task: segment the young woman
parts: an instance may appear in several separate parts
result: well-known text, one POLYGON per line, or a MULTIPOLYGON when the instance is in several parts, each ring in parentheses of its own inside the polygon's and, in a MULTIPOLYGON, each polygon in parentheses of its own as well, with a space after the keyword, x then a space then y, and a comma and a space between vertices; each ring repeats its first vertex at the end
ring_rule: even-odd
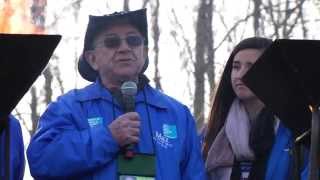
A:
POLYGON ((272 40, 258 37, 253 37, 241 41, 233 50, 229 58, 223 73, 210 113, 206 136, 204 143, 204 156, 206 160, 206 168, 209 179, 220 180, 264 180, 277 180, 292 179, 293 160, 290 151, 292 147, 293 138, 290 132, 265 106, 242 81, 243 76, 257 60, 263 52, 272 42, 272 40))

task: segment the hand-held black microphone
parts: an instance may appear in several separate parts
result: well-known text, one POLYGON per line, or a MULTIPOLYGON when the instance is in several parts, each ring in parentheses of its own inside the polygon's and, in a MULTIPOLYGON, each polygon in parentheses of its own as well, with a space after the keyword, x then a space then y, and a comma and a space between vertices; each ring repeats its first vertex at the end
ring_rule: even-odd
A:
POLYGON ((125 112, 134 112, 135 110, 135 96, 137 92, 137 86, 135 82, 131 81, 125 81, 121 86, 120 91, 121 89, 122 98, 124 106, 125 112))
MULTIPOLYGON (((125 112, 134 112, 135 110, 135 96, 137 92, 137 85, 135 82, 131 81, 125 81, 121 86, 120 91, 121 89, 122 99, 122 100, 124 107, 125 112)), ((134 146, 135 145, 131 144, 126 147, 125 156, 127 158, 131 158, 134 156, 134 152, 133 150, 134 146)))

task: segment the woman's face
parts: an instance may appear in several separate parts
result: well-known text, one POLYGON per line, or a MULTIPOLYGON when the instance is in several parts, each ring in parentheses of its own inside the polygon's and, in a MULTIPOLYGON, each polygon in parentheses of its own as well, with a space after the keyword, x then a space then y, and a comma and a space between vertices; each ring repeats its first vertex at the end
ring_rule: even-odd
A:
POLYGON ((237 97, 242 100, 248 100, 257 98, 249 88, 242 82, 242 78, 245 74, 257 60, 262 53, 264 51, 257 49, 243 49, 238 52, 234 57, 233 64, 232 62, 231 81, 232 87, 237 97))

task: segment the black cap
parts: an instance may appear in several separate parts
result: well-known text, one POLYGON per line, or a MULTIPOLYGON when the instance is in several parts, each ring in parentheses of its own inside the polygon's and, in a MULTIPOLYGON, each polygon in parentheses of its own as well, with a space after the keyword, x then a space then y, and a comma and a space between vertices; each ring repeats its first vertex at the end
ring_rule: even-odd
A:
POLYGON ((287 127, 291 129, 296 137, 300 135, 311 127, 311 112, 309 105, 313 107, 319 107, 320 101, 320 62, 319 57, 320 45, 320 41, 314 40, 296 40, 280 39, 275 41, 261 56, 243 78, 244 83, 264 102, 266 106, 270 108, 284 123, 287 127))
MULTIPOLYGON (((142 9, 134 11, 126 11, 116 12, 108 15, 98 16, 94 16, 90 15, 88 24, 84 40, 84 45, 83 52, 79 59, 78 65, 78 69, 82 77, 87 80, 93 82, 97 78, 98 74, 89 64, 85 59, 84 55, 83 55, 85 51, 93 49, 93 41, 97 34, 103 30, 122 20, 124 20, 132 25, 137 28, 144 38, 144 43, 147 47, 148 43, 148 35, 146 9, 142 9)), ((142 73, 145 71, 148 65, 148 57, 145 64, 143 68, 142 73)))
POLYGON ((0 80, 1 84, 0 93, 0 117, 4 117, 8 116, 28 90, 33 83, 41 73, 46 66, 50 58, 61 38, 61 35, 43 35, 9 34, 0 34, 0 80))

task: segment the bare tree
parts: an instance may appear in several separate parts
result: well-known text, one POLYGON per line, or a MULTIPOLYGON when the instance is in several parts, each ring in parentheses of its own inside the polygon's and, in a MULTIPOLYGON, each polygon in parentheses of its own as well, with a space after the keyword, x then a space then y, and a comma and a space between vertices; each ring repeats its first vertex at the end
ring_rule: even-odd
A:
POLYGON ((45 9, 47 4, 47 0, 33 0, 33 3, 31 7, 31 11, 32 21, 33 23, 36 27, 37 31, 40 31, 37 33, 43 33, 45 30, 45 9))
POLYGON ((73 2, 72 2, 70 6, 72 7, 73 11, 73 16, 75 20, 75 23, 78 23, 79 22, 78 15, 79 17, 79 13, 81 6, 81 4, 83 0, 77 0, 73 2))
MULTIPOLYGON (((71 3, 71 5, 73 13, 73 17, 75 21, 75 24, 78 24, 79 22, 79 13, 81 6, 81 4, 83 0, 76 0, 75 2, 71 3)), ((64 93, 63 84, 59 67, 55 67, 53 68, 54 70, 55 76, 58 82, 60 89, 61 93, 64 93)), ((78 65, 79 55, 76 50, 75 52, 74 50, 74 71, 77 72, 78 68, 78 65)), ((76 44, 78 44, 80 38, 79 36, 76 36, 72 37, 72 39, 75 43, 76 44)), ((78 74, 79 73, 75 73, 75 79, 76 79, 75 83, 75 87, 77 87, 78 74)), ((57 61, 60 59, 56 56, 55 56, 51 59, 53 59, 57 61)))
POLYGON ((146 8, 146 7, 149 2, 149 0, 143 0, 143 3, 142 8, 146 8))
POLYGON ((158 65, 159 61, 159 44, 160 32, 158 20, 159 18, 159 12, 160 4, 159 0, 155 0, 150 3, 152 11, 152 31, 152 35, 154 42, 154 47, 153 49, 155 54, 154 57, 154 67, 155 65, 154 79, 155 85, 157 89, 162 90, 161 84, 160 79, 161 81, 160 73, 158 65))
MULTIPOLYGON (((187 34, 186 34, 182 25, 176 14, 174 9, 171 9, 173 19, 171 21, 172 26, 173 24, 173 28, 171 31, 171 35, 177 46, 181 49, 179 54, 182 61, 182 68, 187 74, 188 79, 189 79, 193 76, 193 69, 190 68, 193 67, 195 61, 194 59, 193 52, 193 48, 187 34)), ((187 82, 188 93, 190 97, 193 97, 193 93, 192 84, 189 80, 187 82)))
MULTIPOLYGON (((47 4, 47 0, 33 0, 33 3, 31 7, 31 11, 32 21, 35 26, 36 26, 38 33, 43 33, 45 30, 45 9, 47 4)), ((32 128, 33 129, 29 130, 30 136, 34 133, 40 117, 38 110, 39 102, 39 96, 37 93, 37 87, 33 86, 30 91, 31 99, 30 107, 31 113, 32 128)), ((45 70, 44 76, 45 80, 44 90, 45 94, 45 100, 47 101, 51 100, 52 91, 51 87, 52 79, 52 75, 50 71, 50 67, 45 70)))
POLYGON ((208 2, 207 11, 207 24, 206 22, 207 36, 208 40, 207 41, 207 48, 206 65, 207 69, 206 72, 208 79, 209 88, 210 88, 209 98, 210 102, 212 97, 213 97, 213 93, 215 88, 215 57, 214 40, 213 33, 212 29, 213 29, 212 25, 213 11, 214 13, 213 4, 213 0, 212 0, 208 2))
MULTIPOLYGON (((268 0, 267 4, 263 5, 266 12, 265 16, 269 15, 270 17, 270 22, 269 27, 271 24, 272 28, 273 26, 274 32, 272 36, 276 38, 290 38, 295 28, 297 28, 299 24, 299 19, 302 24, 306 21, 303 20, 303 6, 306 1, 307 0, 294 1, 286 0, 283 2, 284 1, 278 0, 275 4, 273 0, 268 0)), ((306 33, 306 27, 303 28, 305 28, 303 32, 306 33)), ((306 36, 306 34, 303 35, 306 36)))
POLYGON ((52 87, 53 75, 50 68, 52 66, 48 66, 44 71, 43 74, 45 78, 44 89, 44 101, 47 106, 52 100, 52 96, 53 92, 52 87))
POLYGON ((35 131, 37 126, 39 117, 39 113, 37 107, 39 106, 38 99, 37 90, 35 86, 33 86, 30 91, 31 97, 31 101, 30 106, 31 114, 32 126, 31 130, 28 130, 30 134, 30 135, 34 134, 35 131))
POLYGON ((124 0, 123 9, 125 11, 129 11, 129 0, 124 0))
MULTIPOLYGON (((306 24, 305 15, 304 13, 302 4, 297 8, 299 9, 298 12, 298 16, 300 20, 301 24, 301 26, 304 40, 306 38, 308 38, 308 30, 306 24)), ((296 0, 296 3, 299 4, 300 0, 296 0)))
MULTIPOLYGON (((53 74, 56 79, 59 86, 58 86, 60 90, 60 94, 64 94, 65 90, 64 91, 63 81, 61 76, 61 72, 60 71, 59 66, 54 66, 51 68, 53 68, 52 70, 53 74)), ((51 60, 59 61, 58 60, 59 58, 54 53, 53 56, 52 55, 51 60)), ((77 58, 78 60, 78 56, 76 56, 77 58)), ((77 61, 74 62, 77 63, 77 61)), ((76 85, 75 86, 76 88, 76 85)))
POLYGON ((262 0, 253 0, 254 7, 253 14, 253 26, 255 34, 255 36, 261 36, 262 32, 261 34, 261 23, 260 25, 261 17, 261 10, 262 0))
MULTIPOLYGON (((52 101, 53 91, 53 84, 54 80, 57 80, 60 90, 60 94, 64 93, 63 81, 62 80, 60 70, 58 64, 59 58, 57 55, 53 55, 50 61, 56 61, 56 63, 49 63, 47 67, 42 74, 44 78, 44 83, 43 88, 38 88, 40 87, 33 86, 30 91, 31 99, 31 103, 29 104, 31 112, 30 117, 31 115, 32 126, 29 131, 31 136, 34 133, 40 116, 38 110, 40 106, 46 106, 52 101), (43 94, 43 101, 41 101, 41 98, 43 94), (36 93, 40 91, 42 93, 36 93)), ((37 28, 37 33, 42 33, 46 31, 45 22, 45 13, 47 2, 46 0, 33 0, 33 3, 31 7, 32 22, 37 28)), ((71 8, 76 22, 78 21, 78 13, 81 6, 82 0, 76 0, 69 4, 65 9, 71 8)), ((58 22, 58 15, 56 19, 52 25, 50 25, 50 28, 54 27, 58 22)), ((75 65, 77 62, 78 57, 76 54, 75 65)), ((79 38, 73 38, 76 40, 79 38)), ((26 124, 25 122, 22 124, 26 124)))
MULTIPOLYGON (((197 120, 197 127, 201 127, 204 122, 205 98, 205 81, 204 76, 207 71, 208 73, 206 58, 213 58, 213 43, 212 32, 211 23, 212 25, 212 18, 213 0, 200 0, 200 3, 198 11, 198 15, 196 25, 196 36, 195 59, 194 70, 195 84, 194 99, 193 103, 194 107, 194 114, 197 120), (209 46, 211 49, 211 54, 209 54, 209 46), (210 26, 207 25, 210 24, 210 26)), ((209 60, 212 62, 209 62, 213 64, 213 60, 209 60)), ((213 70, 210 72, 214 74, 213 70)), ((209 75, 214 76, 215 75, 209 75)))

